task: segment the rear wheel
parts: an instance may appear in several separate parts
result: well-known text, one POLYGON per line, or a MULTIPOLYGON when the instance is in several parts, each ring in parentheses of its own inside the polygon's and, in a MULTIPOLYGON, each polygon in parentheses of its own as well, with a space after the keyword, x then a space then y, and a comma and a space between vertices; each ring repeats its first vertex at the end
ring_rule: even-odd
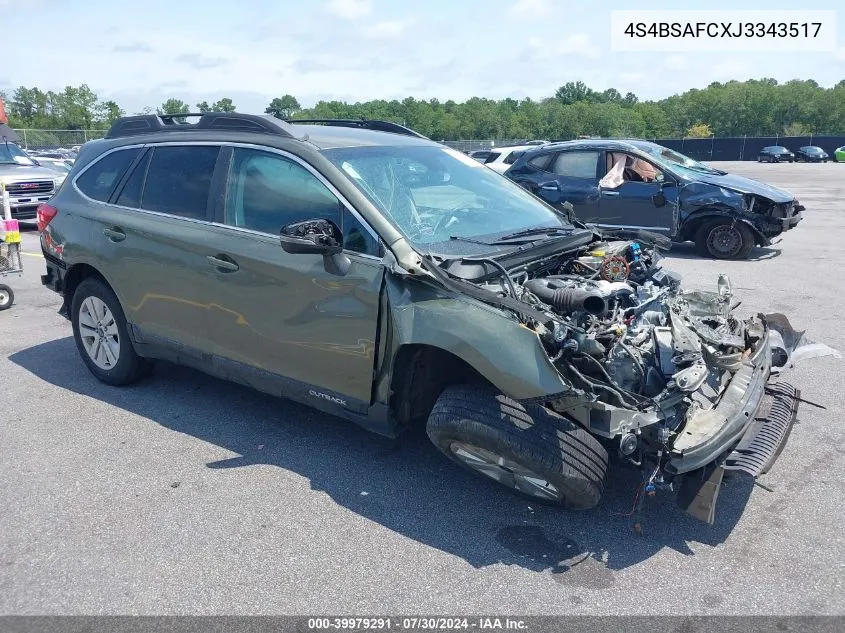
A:
POLYGON ((427 433, 437 448, 452 460, 471 471, 491 479, 524 496, 540 502, 581 509, 591 508, 597 505, 601 497, 608 458, 606 450, 588 431, 576 423, 538 405, 523 405, 488 388, 470 385, 458 385, 446 389, 437 400, 427 423, 427 433))
POLYGON ((4 284, 0 284, 0 311, 8 309, 11 307, 14 301, 14 293, 10 287, 4 284))
POLYGON ((74 292, 71 310, 72 326, 76 345, 83 360, 91 372, 102 382, 113 385, 126 385, 136 381, 146 373, 151 365, 149 361, 137 355, 130 340, 124 313, 114 292, 103 282, 98 279, 90 278, 83 281, 74 292))
POLYGON ((718 259, 747 259, 755 245, 754 236, 750 228, 743 222, 721 219, 703 223, 696 234, 695 242, 700 254, 718 259))

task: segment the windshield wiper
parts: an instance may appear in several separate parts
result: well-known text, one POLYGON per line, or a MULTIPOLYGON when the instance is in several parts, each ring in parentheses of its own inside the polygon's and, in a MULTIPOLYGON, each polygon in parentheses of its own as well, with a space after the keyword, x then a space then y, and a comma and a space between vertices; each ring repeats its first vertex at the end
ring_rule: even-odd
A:
POLYGON ((494 245, 495 242, 486 241, 470 238, 459 236, 453 236, 455 235, 449 237, 450 240, 459 241, 490 246, 494 245))
POLYGON ((557 235, 567 235, 572 233, 574 229, 567 227, 536 227, 515 232, 504 236, 493 242, 495 244, 505 243, 514 239, 538 235, 550 236, 557 235))

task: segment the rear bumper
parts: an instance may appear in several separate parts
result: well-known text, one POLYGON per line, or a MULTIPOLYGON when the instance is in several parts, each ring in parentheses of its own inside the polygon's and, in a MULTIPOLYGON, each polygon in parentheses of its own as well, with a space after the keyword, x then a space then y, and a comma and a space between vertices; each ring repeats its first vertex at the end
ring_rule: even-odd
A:
POLYGON ((66 265, 60 260, 56 258, 42 249, 42 254, 44 255, 46 266, 46 273, 41 276, 42 285, 62 295, 64 287, 64 280, 66 265))

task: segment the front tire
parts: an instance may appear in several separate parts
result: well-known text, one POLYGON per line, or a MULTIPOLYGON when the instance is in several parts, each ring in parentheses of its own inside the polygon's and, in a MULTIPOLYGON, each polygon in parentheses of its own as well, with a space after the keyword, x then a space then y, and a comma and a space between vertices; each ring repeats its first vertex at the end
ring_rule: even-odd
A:
POLYGON ((137 355, 130 339, 124 313, 116 296, 109 286, 99 279, 89 278, 80 283, 74 294, 71 309, 71 318, 74 337, 78 350, 87 367, 96 378, 107 384, 118 386, 131 384, 145 375, 151 366, 150 362, 137 355))
POLYGON ((457 385, 445 389, 433 407, 427 425, 428 436, 438 449, 452 460, 469 470, 492 479, 518 493, 535 501, 577 509, 595 508, 601 497, 608 459, 606 450, 588 431, 576 423, 539 405, 523 405, 489 388, 470 385, 457 385))
POLYGON ((14 293, 10 286, 4 284, 0 284, 0 311, 6 310, 10 308, 14 301, 14 293))
POLYGON ((709 222, 705 222, 696 233, 695 240, 697 248, 702 255, 708 256, 718 259, 727 259, 740 260, 748 258, 755 245, 754 236, 750 228, 744 222, 720 219, 709 222))

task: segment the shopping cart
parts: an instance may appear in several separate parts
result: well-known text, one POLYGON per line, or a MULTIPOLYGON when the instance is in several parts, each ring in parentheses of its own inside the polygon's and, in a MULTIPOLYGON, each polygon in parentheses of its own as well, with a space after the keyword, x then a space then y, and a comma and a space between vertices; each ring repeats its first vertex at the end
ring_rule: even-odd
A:
MULTIPOLYGON (((8 194, 5 189, 4 183, 0 180, 0 200, 2 200, 2 224, 0 224, 0 281, 4 280, 7 276, 17 274, 19 277, 22 273, 20 246, 21 240, 18 221, 12 218, 8 194)), ((0 311, 10 308, 14 301, 14 294, 10 286, 0 282, 0 311)))

